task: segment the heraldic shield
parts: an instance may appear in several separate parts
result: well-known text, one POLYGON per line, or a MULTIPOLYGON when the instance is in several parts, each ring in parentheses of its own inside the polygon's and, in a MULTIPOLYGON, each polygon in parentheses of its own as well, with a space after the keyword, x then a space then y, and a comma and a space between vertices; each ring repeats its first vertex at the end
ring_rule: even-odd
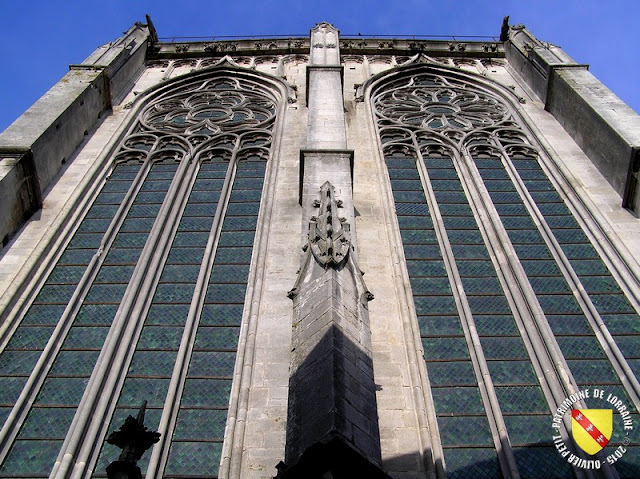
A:
POLYGON ((572 409, 572 435, 577 445, 588 454, 593 455, 600 451, 606 446, 610 439, 613 431, 613 409, 572 409))

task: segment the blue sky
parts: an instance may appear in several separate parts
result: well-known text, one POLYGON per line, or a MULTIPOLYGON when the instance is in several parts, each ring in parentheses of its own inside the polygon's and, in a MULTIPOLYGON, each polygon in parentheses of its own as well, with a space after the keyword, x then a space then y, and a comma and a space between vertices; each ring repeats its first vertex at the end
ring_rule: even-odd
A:
POLYGON ((160 37, 187 36, 294 34, 307 34, 310 28, 319 21, 330 21, 345 34, 404 35, 417 34, 452 35, 498 35, 503 16, 510 15, 510 24, 523 23, 539 38, 560 46, 578 62, 590 64, 591 71, 636 111, 640 111, 640 56, 638 52, 637 20, 640 16, 640 2, 617 0, 609 1, 579 0, 492 0, 368 0, 277 0, 139 1, 133 0, 79 1, 75 0, 19 2, 0 0, 0 42, 4 69, 0 77, 0 131, 4 129, 64 75, 70 63, 80 63, 98 46, 116 38, 136 21, 144 21, 145 13, 150 13, 160 37))

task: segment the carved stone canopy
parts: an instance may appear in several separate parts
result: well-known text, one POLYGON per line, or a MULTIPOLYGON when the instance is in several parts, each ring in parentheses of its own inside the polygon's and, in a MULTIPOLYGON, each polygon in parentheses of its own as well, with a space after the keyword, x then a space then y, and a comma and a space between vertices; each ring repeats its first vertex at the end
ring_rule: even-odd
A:
POLYGON ((315 258, 321 265, 338 266, 345 260, 351 247, 350 224, 343 218, 339 218, 337 211, 341 203, 335 199, 335 190, 331 182, 325 182, 321 188, 321 198, 319 204, 319 215, 311 218, 308 235, 310 248, 315 258))

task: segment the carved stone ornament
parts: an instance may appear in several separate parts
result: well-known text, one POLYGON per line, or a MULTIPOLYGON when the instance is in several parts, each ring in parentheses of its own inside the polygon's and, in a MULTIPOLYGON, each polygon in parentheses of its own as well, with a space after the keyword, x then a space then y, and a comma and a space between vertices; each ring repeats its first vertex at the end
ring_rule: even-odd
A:
POLYGON ((321 198, 319 206, 320 210, 317 217, 312 217, 310 222, 308 235, 311 251, 318 262, 323 265, 333 265, 337 266, 345 260, 349 252, 351 245, 350 227, 349 223, 345 220, 338 217, 337 210, 339 206, 339 202, 335 198, 335 190, 333 186, 330 182, 325 182, 321 188, 321 198))
POLYGON ((123 450, 118 459, 119 462, 125 462, 135 465, 142 456, 144 452, 150 448, 159 441, 160 436, 160 432, 150 431, 144 424, 144 419, 147 401, 144 401, 140 409, 136 418, 132 416, 128 416, 123 424, 118 431, 112 432, 107 439, 107 443, 114 445, 123 450))

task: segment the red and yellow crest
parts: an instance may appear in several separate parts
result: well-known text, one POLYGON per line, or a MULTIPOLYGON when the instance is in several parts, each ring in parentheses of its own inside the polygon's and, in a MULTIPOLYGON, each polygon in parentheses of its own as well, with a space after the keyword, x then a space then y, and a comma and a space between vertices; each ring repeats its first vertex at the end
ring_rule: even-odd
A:
POLYGON ((613 409, 572 409, 572 436, 578 446, 588 454, 593 455, 600 451, 606 446, 610 439, 613 431, 613 409))

